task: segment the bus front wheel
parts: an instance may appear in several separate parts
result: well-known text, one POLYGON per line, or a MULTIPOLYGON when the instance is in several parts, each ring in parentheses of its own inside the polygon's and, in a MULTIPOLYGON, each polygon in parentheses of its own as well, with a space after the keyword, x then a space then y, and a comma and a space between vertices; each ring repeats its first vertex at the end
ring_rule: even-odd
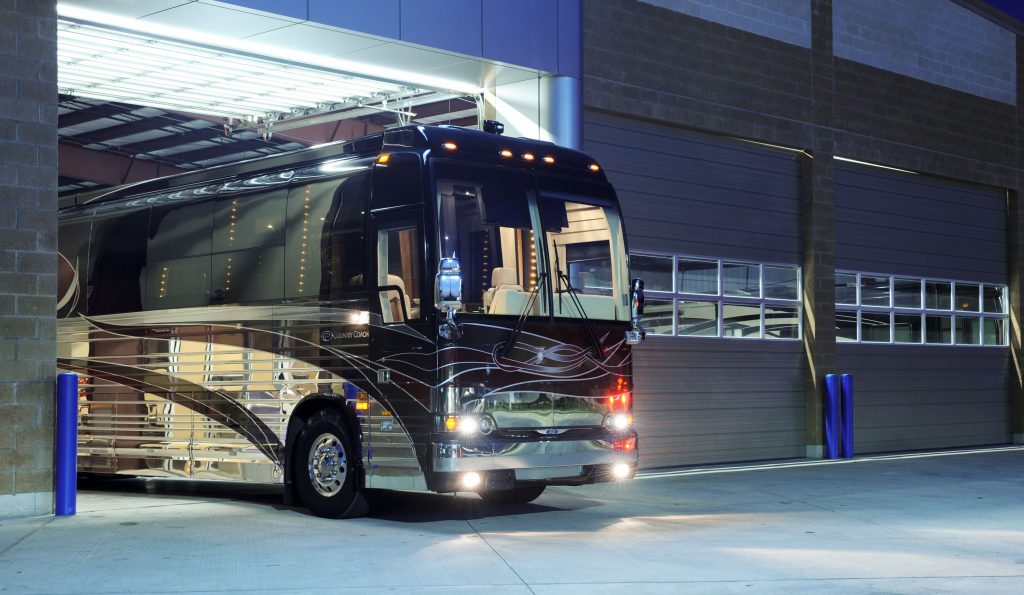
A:
POLYGON ((364 514, 364 501, 357 489, 357 467, 352 445, 339 413, 330 409, 321 409, 312 415, 298 435, 292 451, 295 485, 302 502, 317 516, 335 518, 364 514))
POLYGON ((544 491, 546 486, 542 485, 515 488, 507 490, 497 490, 480 492, 481 497, 493 505, 506 505, 525 504, 531 502, 539 497, 544 491))

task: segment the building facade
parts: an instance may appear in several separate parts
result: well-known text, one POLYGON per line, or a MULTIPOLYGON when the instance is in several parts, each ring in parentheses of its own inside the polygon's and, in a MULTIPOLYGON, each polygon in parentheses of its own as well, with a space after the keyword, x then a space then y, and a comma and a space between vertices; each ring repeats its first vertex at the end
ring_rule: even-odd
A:
POLYGON ((657 466, 822 455, 822 375, 849 372, 855 385, 855 449, 863 453, 1021 442, 1019 291, 1019 30, 973 2, 698 1, 612 1, 587 3, 584 42, 585 149, 601 160, 623 199, 632 252, 661 275, 656 327, 667 336, 652 337, 638 356, 637 397, 645 465, 657 466), (777 325, 793 311, 784 298, 796 299, 790 268, 800 267, 801 339, 777 325), (761 287, 751 281, 761 268, 761 287))
MULTIPOLYGON (((867 453, 1024 442, 1021 336, 1022 217, 1020 205, 1022 32, 1018 23, 973 0, 863 0, 581 0, 494 2, 478 0, 388 1, 338 12, 329 2, 160 0, 158 10, 143 2, 68 2, 139 19, 215 32, 229 10, 235 34, 320 52, 319 35, 351 46, 369 68, 418 64, 425 73, 476 76, 469 82, 483 90, 480 116, 505 120, 510 133, 579 145, 599 160, 622 198, 634 269, 647 280, 649 341, 637 351, 635 388, 643 467, 649 468, 823 455, 822 381, 826 374, 849 373, 855 381, 855 450, 867 453)), ((0 517, 51 511, 57 177, 73 164, 58 164, 57 13, 55 3, 15 0, 1 7, 0 142, 4 214, 0 222, 0 517)))

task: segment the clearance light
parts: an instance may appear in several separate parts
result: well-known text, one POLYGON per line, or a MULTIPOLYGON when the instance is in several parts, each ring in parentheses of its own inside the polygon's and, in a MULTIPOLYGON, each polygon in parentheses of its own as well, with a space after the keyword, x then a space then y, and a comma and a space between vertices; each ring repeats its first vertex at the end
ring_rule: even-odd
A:
POLYGON ((527 152, 522 155, 523 160, 528 161, 526 162, 531 162, 535 160, 535 156, 531 153, 527 152))
POLYGON ((593 172, 597 172, 601 169, 600 168, 596 163, 591 163, 589 166, 589 170, 593 172))
POLYGON ((545 156, 544 158, 543 156, 543 161, 548 164, 554 164, 555 160, 552 156, 545 156))
POLYGON ((510 158, 513 156, 513 152, 510 150, 506 149, 502 149, 499 153, 501 157, 506 158, 510 158))
POLYGON ((480 485, 481 481, 481 477, 478 473, 474 472, 465 473, 462 477, 462 486, 468 489, 473 489, 480 485))
POLYGON ((450 141, 442 143, 442 147, 446 150, 451 151, 453 151, 457 149, 457 145, 453 142, 450 141))
POLYGON ((458 427, 459 423, 459 418, 456 416, 449 416, 445 418, 445 429, 450 432, 454 431, 458 427))
POLYGON ((631 394, 627 392, 624 392, 616 395, 610 395, 608 398, 610 410, 628 410, 631 403, 631 394))
POLYGON ((358 401, 354 404, 357 411, 369 411, 369 401, 358 401))
POLYGON ((613 476, 617 479, 625 479, 629 477, 630 473, 630 468, 628 464, 623 463, 619 463, 614 465, 612 470, 613 476))
POLYGON ((390 158, 390 154, 389 153, 385 153, 380 155, 377 159, 377 163, 382 164, 386 164, 389 162, 390 158))

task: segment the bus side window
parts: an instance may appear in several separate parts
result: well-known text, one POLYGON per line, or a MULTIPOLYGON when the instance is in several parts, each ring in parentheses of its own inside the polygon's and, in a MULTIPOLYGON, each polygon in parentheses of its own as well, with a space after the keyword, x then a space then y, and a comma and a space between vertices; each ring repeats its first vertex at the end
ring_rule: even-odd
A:
POLYGON ((375 166, 373 185, 372 206, 373 210, 389 207, 416 205, 422 204, 424 199, 421 175, 421 156, 416 153, 391 153, 386 163, 378 162, 375 166))
POLYGON ((286 244, 286 280, 285 295, 290 298, 306 297, 328 299, 331 294, 364 288, 365 256, 364 223, 370 176, 364 171, 345 178, 309 183, 292 188, 288 197, 286 244))
POLYGON ((205 305, 209 303, 210 273, 211 229, 213 218, 213 202, 208 200, 200 202, 159 202, 154 205, 150 219, 146 271, 146 310, 154 310, 205 305))
POLYGON ((125 203, 116 203, 99 206, 93 220, 90 238, 87 297, 88 314, 93 315, 140 311, 143 306, 142 299, 147 250, 146 233, 149 209, 125 203))
POLYGON ((261 192, 241 194, 216 199, 212 240, 212 282, 210 303, 241 303, 272 300, 279 300, 284 297, 284 225, 287 188, 280 188, 261 192))
POLYGON ((420 286, 421 276, 419 264, 422 248, 418 227, 406 226, 379 230, 377 241, 378 270, 377 275, 382 316, 385 323, 400 322, 419 318, 421 305, 420 286))

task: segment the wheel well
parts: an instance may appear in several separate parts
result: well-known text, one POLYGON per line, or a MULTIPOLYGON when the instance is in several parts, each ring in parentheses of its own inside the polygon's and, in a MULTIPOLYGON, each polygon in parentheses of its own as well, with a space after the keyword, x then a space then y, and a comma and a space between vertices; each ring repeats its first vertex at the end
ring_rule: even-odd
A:
POLYGON ((291 463, 293 455, 292 447, 305 424, 316 412, 322 409, 331 409, 338 413, 352 442, 351 446, 354 452, 356 468, 360 470, 357 480, 361 488, 364 481, 362 471, 362 447, 358 424, 349 408, 341 398, 335 396, 313 395, 305 399, 294 408, 290 416, 286 436, 284 460, 285 497, 286 503, 291 504, 298 500, 297 495, 294 491, 294 477, 291 463))

